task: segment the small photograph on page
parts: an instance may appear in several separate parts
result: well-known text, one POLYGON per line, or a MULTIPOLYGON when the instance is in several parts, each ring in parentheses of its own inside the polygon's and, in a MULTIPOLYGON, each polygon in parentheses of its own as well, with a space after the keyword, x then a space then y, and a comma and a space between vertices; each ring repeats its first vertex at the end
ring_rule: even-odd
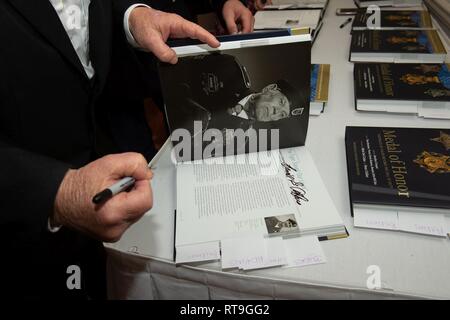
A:
POLYGON ((298 224, 296 218, 294 214, 290 214, 288 215, 282 215, 265 217, 265 222, 267 229, 269 235, 278 235, 282 234, 295 232, 299 232, 298 224))

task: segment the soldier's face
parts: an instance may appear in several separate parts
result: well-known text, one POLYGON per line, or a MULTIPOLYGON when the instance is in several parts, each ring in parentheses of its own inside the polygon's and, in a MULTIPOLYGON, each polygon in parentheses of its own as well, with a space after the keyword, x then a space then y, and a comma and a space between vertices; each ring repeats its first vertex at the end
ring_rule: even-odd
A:
POLYGON ((265 122, 270 121, 276 121, 285 118, 289 116, 290 109, 290 105, 289 101, 284 94, 277 89, 271 89, 262 92, 258 95, 254 101, 255 111, 255 116, 257 121, 261 121, 265 122))

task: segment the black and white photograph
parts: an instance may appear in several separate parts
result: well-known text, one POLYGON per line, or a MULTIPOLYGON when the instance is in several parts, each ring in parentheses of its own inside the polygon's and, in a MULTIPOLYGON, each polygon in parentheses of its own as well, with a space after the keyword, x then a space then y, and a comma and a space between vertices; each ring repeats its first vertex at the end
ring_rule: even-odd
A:
MULTIPOLYGON (((226 129, 241 129, 245 132, 253 128, 258 134, 260 129, 266 129, 270 147, 270 130, 279 129, 279 148, 291 147, 304 145, 308 123, 309 113, 310 71, 307 67, 310 57, 310 41, 216 51, 181 57, 176 65, 161 64, 159 69, 168 121, 171 132, 181 128, 188 130, 192 138, 204 134, 207 129, 219 129, 223 134, 223 148, 235 138, 226 133, 226 129)), ((248 147, 235 145, 234 154, 248 152, 248 147)), ((259 146, 258 151, 264 150, 264 146, 259 146)))
POLYGON ((276 235, 297 232, 299 232, 299 228, 297 220, 294 214, 287 215, 283 215, 266 217, 264 218, 267 229, 269 235, 276 235))

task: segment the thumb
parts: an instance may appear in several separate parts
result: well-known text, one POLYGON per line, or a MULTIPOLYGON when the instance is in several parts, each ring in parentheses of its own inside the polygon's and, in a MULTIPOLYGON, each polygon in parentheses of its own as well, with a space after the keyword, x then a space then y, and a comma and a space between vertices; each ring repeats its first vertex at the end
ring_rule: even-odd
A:
POLYGON ((107 156, 106 158, 110 157, 109 161, 111 162, 111 175, 115 178, 120 179, 124 177, 132 177, 139 181, 140 180, 150 180, 153 176, 153 174, 149 168, 146 160, 141 154, 137 153, 125 153, 121 154, 107 156))
POLYGON ((223 13, 223 17, 228 31, 230 34, 236 34, 238 31, 238 27, 236 24, 235 19, 235 15, 233 11, 227 11, 223 13))

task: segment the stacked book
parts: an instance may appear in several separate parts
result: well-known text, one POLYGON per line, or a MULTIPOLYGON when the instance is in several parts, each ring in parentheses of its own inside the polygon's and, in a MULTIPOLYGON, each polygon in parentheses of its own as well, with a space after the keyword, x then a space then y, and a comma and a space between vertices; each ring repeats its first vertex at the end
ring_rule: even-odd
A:
POLYGON ((384 30, 423 30, 433 29, 433 27, 430 14, 425 10, 380 10, 379 25, 375 25, 375 20, 370 20, 370 18, 373 14, 365 9, 359 9, 356 14, 352 28, 354 30, 366 30, 371 27, 375 29, 384 30))
POLYGON ((264 10, 258 11, 255 15, 255 30, 263 29, 286 28, 292 30, 296 34, 309 33, 314 41, 319 33, 323 23, 322 19, 328 4, 328 0, 274 0, 272 5, 267 5, 264 10))
POLYGON ((450 38, 450 2, 447 0, 425 0, 425 4, 426 6, 433 16, 439 23, 443 32, 445 32, 448 38, 450 38))
POLYGON ((355 227, 402 231, 442 237, 446 237, 448 232, 446 220, 450 215, 450 129, 367 127, 346 127, 346 148, 351 207, 355 227))
POLYGON ((358 11, 352 27, 352 39, 350 53, 350 61, 356 62, 354 69, 355 108, 359 111, 371 111, 415 114, 423 118, 450 119, 450 77, 449 66, 444 64, 447 53, 438 33, 433 27, 431 16, 426 10, 382 10, 373 12, 363 9, 358 11))
POLYGON ((330 77, 330 64, 313 64, 311 70, 311 84, 310 107, 310 115, 316 116, 321 115, 324 111, 328 101, 328 96, 330 77))
POLYGON ((361 63, 354 66, 355 106, 356 110, 363 111, 373 111, 395 113, 407 113, 416 114, 421 117, 427 118, 444 119, 450 119, 450 76, 449 65, 445 64, 403 64, 381 63, 361 63))
POLYGON ((356 15, 352 30, 352 38, 350 52, 350 61, 355 62, 366 62, 419 63, 443 63, 447 53, 437 32, 433 27, 429 13, 426 11, 380 11, 373 13, 368 10, 362 10, 356 15))

